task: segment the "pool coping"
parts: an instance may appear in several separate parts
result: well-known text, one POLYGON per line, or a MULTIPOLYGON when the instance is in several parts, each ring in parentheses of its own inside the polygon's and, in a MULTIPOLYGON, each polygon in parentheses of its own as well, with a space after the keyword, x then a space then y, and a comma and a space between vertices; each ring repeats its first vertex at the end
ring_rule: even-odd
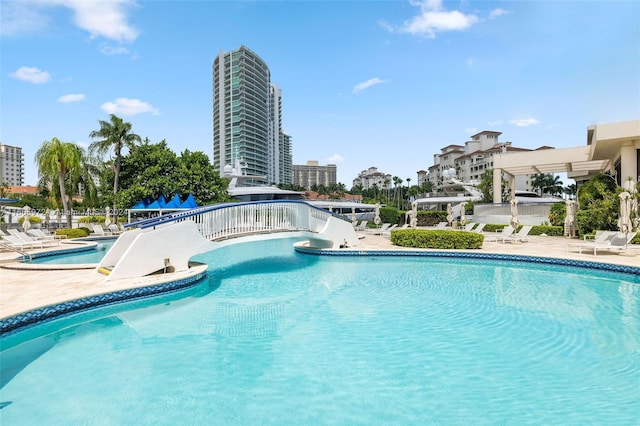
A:
MULTIPOLYGON (((36 308, 7 317, 0 320, 0 338, 5 337, 43 323, 93 309, 160 295, 184 289, 193 286, 207 276, 208 264, 195 263, 186 271, 162 275, 163 277, 172 278, 167 281, 92 295, 36 308), (190 275, 185 277, 185 272, 190 275)), ((152 276, 148 279, 157 279, 158 276, 152 276)))
POLYGON ((525 263, 559 265, 564 266, 569 266, 635 275, 640 275, 640 267, 600 262, 552 257, 481 252, 476 252, 453 250, 413 250, 409 249, 403 250, 367 249, 361 250, 350 250, 318 249, 296 245, 294 248, 296 252, 312 255, 337 256, 394 256, 417 257, 452 258, 485 259, 521 262, 525 263))

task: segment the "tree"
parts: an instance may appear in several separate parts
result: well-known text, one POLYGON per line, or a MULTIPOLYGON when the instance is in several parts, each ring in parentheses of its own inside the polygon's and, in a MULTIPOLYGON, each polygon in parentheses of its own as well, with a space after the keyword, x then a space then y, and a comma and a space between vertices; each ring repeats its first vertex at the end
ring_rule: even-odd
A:
POLYGON ((46 176, 52 182, 57 180, 59 188, 60 200, 67 219, 67 227, 72 228, 72 214, 66 194, 65 179, 68 174, 74 175, 81 166, 82 160, 80 151, 75 144, 62 142, 58 138, 54 137, 51 141, 45 141, 36 152, 35 159, 38 169, 39 176, 46 176))
POLYGON ((139 135, 131 132, 132 127, 131 123, 125 122, 114 114, 110 114, 110 122, 99 120, 100 129, 93 131, 89 134, 89 138, 99 138, 101 139, 92 143, 89 148, 90 153, 97 153, 98 155, 103 156, 112 150, 115 156, 113 165, 114 175, 113 183, 114 205, 114 209, 116 206, 122 158, 122 151, 125 147, 130 149, 135 146, 135 142, 141 143, 141 139, 139 135))
MULTIPOLYGON (((484 202, 489 203, 493 202, 493 169, 486 169, 482 175, 478 188, 482 192, 483 196, 481 201, 484 202)), ((507 201, 509 194, 509 189, 508 182, 502 178, 501 198, 502 202, 507 201)))
POLYGON ((539 173, 534 175, 532 179, 531 184, 532 189, 537 190, 538 190, 538 195, 542 196, 545 186, 546 188, 547 182, 547 176, 544 174, 539 173))
POLYGON ((570 199, 575 199, 577 194, 577 186, 574 182, 574 184, 571 184, 564 188, 564 192, 569 198, 570 199))
POLYGON ((178 178, 180 182, 180 187, 182 195, 191 193, 198 204, 203 205, 219 202, 229 201, 229 195, 227 191, 229 180, 221 178, 219 173, 213 166, 208 156, 204 153, 200 151, 192 152, 187 149, 181 153, 179 159, 180 169, 178 178))

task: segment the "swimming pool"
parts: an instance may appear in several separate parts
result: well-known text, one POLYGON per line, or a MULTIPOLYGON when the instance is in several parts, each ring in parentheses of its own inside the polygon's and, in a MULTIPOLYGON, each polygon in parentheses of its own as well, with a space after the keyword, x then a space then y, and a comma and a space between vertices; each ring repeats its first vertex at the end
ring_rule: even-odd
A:
POLYGON ((635 424, 640 403, 638 384, 640 373, 640 281, 629 275, 559 266, 477 260, 395 257, 318 257, 295 253, 290 239, 232 245, 196 258, 211 265, 208 277, 191 295, 162 298, 94 311, 90 318, 78 316, 58 322, 61 330, 38 337, 38 327, 22 333, 28 340, 2 352, 3 387, 0 391, 0 418, 3 424, 404 424, 635 424))
POLYGON ((111 239, 105 240, 96 241, 97 245, 95 249, 68 254, 63 254, 48 256, 36 257, 32 259, 32 263, 39 264, 53 264, 57 265, 66 264, 71 264, 75 265, 82 264, 95 264, 99 263, 115 241, 115 239, 111 239))

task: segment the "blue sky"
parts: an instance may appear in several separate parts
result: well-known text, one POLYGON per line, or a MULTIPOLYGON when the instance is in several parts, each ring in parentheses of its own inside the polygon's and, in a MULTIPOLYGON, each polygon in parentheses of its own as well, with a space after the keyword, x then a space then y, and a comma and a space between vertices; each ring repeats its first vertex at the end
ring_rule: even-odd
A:
POLYGON ((314 160, 338 164, 338 180, 349 188, 357 174, 369 166, 416 183, 416 172, 433 164, 433 155, 448 144, 463 144, 471 134, 484 130, 502 131, 501 139, 527 149, 547 145, 559 148, 585 145, 587 125, 640 119, 640 2, 634 1, 247 1, 174 1, 2 0, 0 30, 0 142, 24 148, 26 185, 38 182, 33 156, 41 143, 54 137, 88 146, 90 132, 112 112, 132 123, 134 132, 155 142, 165 139, 177 154, 186 148, 212 155, 212 63, 220 50, 231 51, 243 44, 258 54, 270 67, 273 82, 283 90, 283 128, 293 138, 293 164, 314 160))

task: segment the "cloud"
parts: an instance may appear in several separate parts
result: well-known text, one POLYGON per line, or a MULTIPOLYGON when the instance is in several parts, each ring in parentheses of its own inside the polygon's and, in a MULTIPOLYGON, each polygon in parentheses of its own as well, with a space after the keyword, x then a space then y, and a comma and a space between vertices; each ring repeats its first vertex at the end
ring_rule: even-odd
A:
POLYGON ((112 0, 108 1, 86 0, 41 0, 20 2, 14 1, 2 2, 2 32, 8 34, 26 33, 46 29, 50 24, 51 20, 47 14, 47 8, 62 7, 71 10, 73 22, 76 26, 88 32, 91 38, 102 37, 120 42, 133 42, 139 34, 138 30, 131 26, 128 21, 128 13, 129 9, 136 6, 135 0, 112 0))
POLYGON ((385 82, 386 81, 379 78, 373 78, 358 84, 354 86, 353 91, 353 93, 357 93, 375 85, 381 84, 385 82))
POLYGON ((69 94, 61 96, 57 100, 58 102, 65 103, 79 102, 85 99, 85 95, 83 94, 69 94))
POLYGON ((156 116, 160 114, 159 110, 154 107, 150 104, 137 99, 122 98, 118 98, 113 102, 107 102, 101 105, 101 109, 107 113, 112 114, 128 116, 143 113, 151 113, 156 116))
POLYGON ((20 80, 36 84, 47 83, 50 79, 50 74, 47 72, 34 67, 29 67, 23 66, 16 71, 10 74, 13 77, 20 80))
POLYGON ((402 25, 398 26, 393 26, 383 22, 379 24, 386 29, 393 32, 404 33, 431 38, 435 38, 436 33, 448 31, 461 31, 467 29, 480 20, 476 15, 463 13, 457 10, 447 11, 443 9, 441 0, 427 0, 422 2, 418 1, 410 2, 412 6, 416 6, 420 8, 419 14, 408 20, 404 21, 402 25))
POLYGON ((332 156, 327 159, 327 163, 330 164, 335 164, 344 161, 344 157, 338 154, 333 154, 332 156))
POLYGON ((530 118, 526 119, 518 119, 510 120, 510 124, 520 127, 530 127, 528 126, 539 124, 538 120, 534 118, 530 118))
POLYGON ((109 44, 103 43, 100 47, 100 52, 108 56, 121 55, 131 54, 130 50, 123 46, 114 46, 109 44))
POLYGON ((489 15, 489 19, 493 19, 502 15, 508 14, 509 12, 503 9, 499 8, 492 10, 489 15))
POLYGON ((6 1, 0 2, 0 33, 4 35, 14 35, 24 33, 29 33, 39 31, 47 27, 50 20, 47 16, 41 13, 39 8, 32 2, 6 1))

